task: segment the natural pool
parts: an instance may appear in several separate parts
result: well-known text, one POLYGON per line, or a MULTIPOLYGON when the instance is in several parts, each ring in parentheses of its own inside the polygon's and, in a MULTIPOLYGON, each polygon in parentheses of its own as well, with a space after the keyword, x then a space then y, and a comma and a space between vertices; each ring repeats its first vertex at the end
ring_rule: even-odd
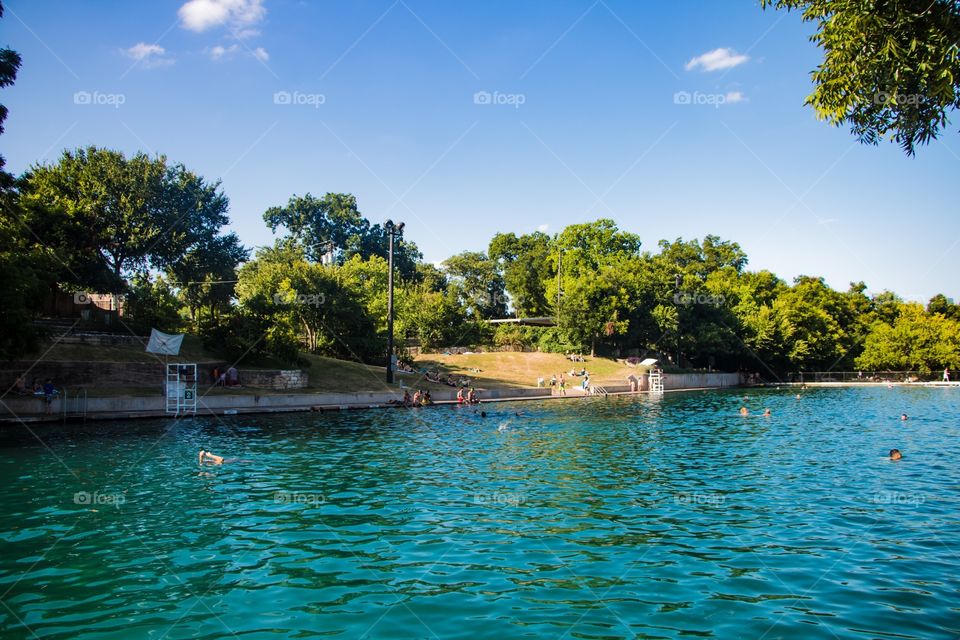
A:
POLYGON ((483 405, 489 417, 451 408, 95 424, 35 430, 43 444, 21 427, 6 429, 0 443, 0 637, 5 638, 606 638, 957 638, 960 627, 960 389, 879 387, 788 392, 743 390, 668 394, 660 399, 640 397, 483 405), (200 447, 242 461, 200 468, 196 460, 200 447), (773 417, 736 415, 744 402, 755 414, 770 406, 773 417), (905 452, 899 463, 884 457, 893 446, 905 452))

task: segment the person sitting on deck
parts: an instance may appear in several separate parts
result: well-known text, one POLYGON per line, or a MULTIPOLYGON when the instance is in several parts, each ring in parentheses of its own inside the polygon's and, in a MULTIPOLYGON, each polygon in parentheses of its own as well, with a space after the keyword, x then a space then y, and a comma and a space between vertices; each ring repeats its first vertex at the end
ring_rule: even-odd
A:
POLYGON ((23 375, 19 375, 16 380, 13 387, 13 391, 15 395, 30 395, 32 392, 27 386, 23 375))
POLYGON ((457 398, 457 403, 460 404, 464 404, 465 400, 464 394, 464 390, 461 386, 458 390, 456 398, 457 398))
POLYGON ((224 458, 216 455, 208 451, 200 450, 198 460, 198 464, 203 464, 207 462, 217 465, 223 464, 224 458))
POLYGON ((422 394, 421 390, 419 389, 413 394, 412 401, 413 406, 419 406, 421 402, 422 394))
POLYGON ((226 374, 226 386, 240 386, 240 381, 238 372, 235 367, 232 366, 227 369, 226 374))
POLYGON ((427 406, 433 404, 431 395, 428 389, 424 393, 421 398, 421 406, 427 406))
POLYGON ((405 389, 403 397, 401 402, 403 407, 410 407, 412 403, 412 400, 408 390, 405 389))
POLYGON ((467 398, 467 403, 472 405, 473 404, 478 404, 479 400, 477 399, 475 390, 472 386, 468 391, 467 398))

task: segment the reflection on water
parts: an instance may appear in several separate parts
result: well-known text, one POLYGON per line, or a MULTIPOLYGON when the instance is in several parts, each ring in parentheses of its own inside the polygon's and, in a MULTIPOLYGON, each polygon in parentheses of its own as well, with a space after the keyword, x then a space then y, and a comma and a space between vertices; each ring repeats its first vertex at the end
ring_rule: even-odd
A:
POLYGON ((960 396, 954 389, 865 389, 810 390, 798 401, 792 393, 744 391, 669 394, 662 399, 624 398, 488 405, 486 418, 467 408, 241 417, 216 420, 110 423, 37 431, 44 444, 22 429, 8 429, 0 440, 0 513, 0 637, 7 638, 281 638, 334 637, 807 638, 956 638, 960 632, 960 513, 957 430, 960 396), (196 454, 202 448, 242 462, 199 468, 196 454), (904 460, 893 464, 884 457, 893 446, 905 452, 904 460), (745 403, 753 416, 736 414, 745 403))

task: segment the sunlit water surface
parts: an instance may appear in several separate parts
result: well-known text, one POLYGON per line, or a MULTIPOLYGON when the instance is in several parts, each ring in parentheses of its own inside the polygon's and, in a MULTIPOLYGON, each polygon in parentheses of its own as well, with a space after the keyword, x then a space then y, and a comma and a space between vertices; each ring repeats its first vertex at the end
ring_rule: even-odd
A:
POLYGON ((960 389, 881 388, 808 390, 799 401, 792 392, 737 391, 670 394, 663 398, 620 398, 484 405, 488 417, 458 407, 70 425, 65 428, 6 428, 0 444, 0 637, 5 638, 553 638, 957 638, 960 634, 960 389), (196 455, 202 447, 237 461, 199 468, 196 455), (900 463, 885 459, 893 446, 905 452, 900 463), (745 403, 754 415, 736 415, 745 403))

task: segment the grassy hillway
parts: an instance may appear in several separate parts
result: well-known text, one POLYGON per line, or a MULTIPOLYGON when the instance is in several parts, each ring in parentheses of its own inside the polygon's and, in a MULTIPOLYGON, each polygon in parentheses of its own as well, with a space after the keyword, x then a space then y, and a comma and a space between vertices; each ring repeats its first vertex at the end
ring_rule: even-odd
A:
MULTIPOLYGON (((425 354, 413 360, 412 364, 418 371, 415 375, 397 372, 395 379, 406 387, 426 389, 451 389, 447 385, 428 382, 421 370, 470 379, 470 384, 480 389, 534 388, 540 375, 548 382, 552 374, 564 373, 568 379, 568 388, 579 385, 582 378, 569 376, 571 369, 586 368, 591 377, 591 383, 600 385, 623 384, 631 373, 637 374, 642 370, 608 358, 586 358, 586 363, 571 362, 562 354, 530 352, 492 352, 457 355, 425 354)), ((329 392, 382 391, 397 388, 397 384, 391 387, 385 381, 385 368, 354 362, 311 355, 306 355, 310 367, 296 367, 278 362, 266 361, 237 365, 241 369, 277 369, 300 368, 309 373, 309 386, 302 389, 279 391, 250 387, 224 389, 215 388, 205 391, 214 394, 316 393, 329 392)), ((58 343, 44 346, 32 357, 46 361, 137 363, 163 362, 162 358, 145 352, 141 346, 108 346, 58 343)), ((195 336, 186 336, 180 356, 169 361, 196 362, 201 376, 201 387, 206 388, 206 372, 215 364, 222 364, 224 359, 206 351, 195 336)), ((155 380, 140 386, 115 387, 87 385, 89 393, 96 396, 129 395, 154 395, 160 392, 162 380, 155 380)), ((54 380, 57 385, 72 386, 69 380, 54 380)))

